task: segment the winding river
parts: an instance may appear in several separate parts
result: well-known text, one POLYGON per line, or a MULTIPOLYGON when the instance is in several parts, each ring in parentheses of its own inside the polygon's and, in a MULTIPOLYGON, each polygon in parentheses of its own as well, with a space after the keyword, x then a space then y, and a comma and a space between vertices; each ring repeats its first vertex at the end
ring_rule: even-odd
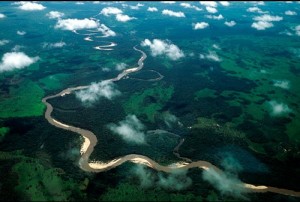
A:
MULTIPOLYGON (((189 159, 180 156, 178 152, 180 145, 182 145, 184 141, 183 138, 173 152, 176 156, 183 160, 183 161, 172 164, 167 166, 161 165, 150 158, 146 156, 135 154, 126 155, 112 160, 108 162, 104 162, 96 161, 90 162, 89 158, 94 149, 94 148, 97 143, 97 138, 94 133, 88 130, 69 125, 53 118, 51 114, 53 110, 53 106, 49 103, 47 101, 54 98, 66 95, 78 90, 87 89, 89 85, 86 86, 80 86, 72 88, 68 88, 63 90, 57 94, 48 96, 42 99, 42 101, 46 106, 45 117, 51 125, 59 128, 77 133, 81 135, 84 139, 83 143, 80 150, 81 156, 79 161, 79 165, 82 170, 89 172, 102 172, 107 171, 116 167, 128 161, 138 164, 143 164, 155 170, 169 173, 175 170, 180 169, 201 168, 199 169, 208 170, 213 169, 217 173, 221 175, 225 173, 220 169, 214 165, 209 162, 205 161, 197 161, 193 162, 189 159)), ((243 187, 247 192, 270 192, 292 196, 300 197, 300 193, 292 190, 276 188, 262 185, 258 186, 250 184, 244 183, 235 185, 239 188, 243 187)), ((134 50, 139 51, 142 55, 138 62, 138 66, 133 68, 127 69, 120 73, 117 77, 106 80, 115 82, 120 80, 124 77, 131 73, 136 72, 142 69, 144 64, 143 61, 148 57, 143 51, 138 49, 134 46, 134 50)))

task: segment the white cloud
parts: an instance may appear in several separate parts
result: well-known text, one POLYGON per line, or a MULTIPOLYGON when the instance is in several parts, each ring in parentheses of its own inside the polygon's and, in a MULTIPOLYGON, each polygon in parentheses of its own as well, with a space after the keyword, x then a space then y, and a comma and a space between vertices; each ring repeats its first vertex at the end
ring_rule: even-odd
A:
POLYGON ((21 48, 24 48, 24 46, 16 45, 11 49, 13 52, 19 52, 21 48))
POLYGON ((115 7, 105 7, 107 8, 103 8, 100 13, 101 14, 106 15, 104 16, 115 15, 123 13, 123 11, 115 7))
POLYGON ((279 87, 285 89, 289 89, 290 87, 290 81, 286 80, 273 80, 274 83, 273 84, 275 87, 279 87))
POLYGON ((227 1, 219 1, 219 3, 223 6, 229 6, 231 4, 227 1))
POLYGON ((110 72, 112 70, 110 68, 104 67, 102 69, 103 72, 110 72))
POLYGON ((247 191, 244 187, 243 184, 236 176, 229 173, 224 173, 222 172, 220 173, 211 168, 210 169, 204 170, 202 176, 204 180, 209 182, 211 184, 218 190, 223 194, 237 196, 235 197, 246 198, 241 194, 244 193, 247 191))
POLYGON ((189 3, 180 3, 180 7, 181 6, 185 8, 192 8, 191 4, 189 3))
POLYGON ((144 4, 139 3, 135 6, 130 6, 131 9, 135 10, 139 10, 139 6, 140 7, 144 6, 144 4))
POLYGON ((9 71, 11 71, 17 69, 21 69, 30 65, 34 63, 39 60, 39 57, 30 57, 25 54, 26 53, 20 52, 8 52, 3 55, 2 60, 0 64, 0 72, 9 71))
POLYGON ((96 28, 99 26, 99 22, 97 21, 85 18, 86 19, 78 19, 74 18, 76 19, 58 19, 58 20, 55 26, 56 29, 59 28, 63 30, 72 30, 70 31, 76 30, 87 29, 96 28))
POLYGON ((77 5, 84 5, 84 2, 76 2, 77 5))
POLYGON ((57 18, 58 19, 64 16, 64 13, 57 11, 51 11, 45 15, 47 16, 51 19, 56 19, 57 18))
POLYGON ((262 13, 269 13, 266 11, 262 11, 260 8, 256 7, 250 7, 245 11, 250 12, 255 13, 253 12, 262 13))
POLYGON ((21 4, 18 8, 22 10, 32 11, 35 10, 43 10, 47 7, 45 7, 41 4, 33 2, 28 2, 20 1, 22 2, 18 2, 17 4, 21 4))
POLYGON ((176 12, 166 9, 165 8, 162 12, 163 15, 167 15, 177 17, 185 17, 185 14, 182 12, 176 12))
POLYGON ((147 11, 154 12, 158 11, 159 10, 155 7, 148 7, 147 11))
POLYGON ((130 17, 127 15, 121 14, 117 14, 116 16, 116 20, 122 22, 126 22, 137 18, 134 17, 130 17))
POLYGON ((265 14, 261 16, 257 16, 253 18, 253 20, 258 21, 270 22, 271 21, 280 21, 284 18, 283 17, 277 16, 272 16, 268 14, 265 14))
POLYGON ((124 63, 120 63, 116 65, 115 69, 119 71, 124 70, 128 65, 124 63))
POLYGON ((180 3, 180 7, 181 6, 185 8, 192 8, 198 11, 202 10, 202 9, 194 5, 192 5, 189 3, 180 3))
POLYGON ((3 18, 7 17, 3 14, 1 13, 0 13, 0 19, 3 18))
POLYGON ((204 55, 205 54, 200 54, 199 57, 200 55, 200 59, 207 59, 211 61, 220 62, 221 60, 217 54, 215 54, 217 53, 213 51, 209 51, 209 53, 204 55))
POLYGON ((146 188, 161 187, 167 190, 177 191, 185 189, 191 185, 193 180, 189 177, 187 175, 188 170, 175 170, 170 173, 166 174, 167 173, 160 173, 160 171, 157 175, 155 172, 152 172, 143 165, 138 164, 133 170, 134 174, 138 177, 140 184, 141 187, 146 188))
POLYGON ((193 28, 194 30, 203 29, 209 26, 209 24, 205 22, 199 22, 201 23, 197 22, 197 23, 192 25, 195 26, 193 28))
POLYGON ((236 22, 235 21, 231 21, 227 22, 227 20, 224 24, 230 27, 232 27, 236 25, 236 22))
POLYGON ((171 128, 175 125, 173 124, 177 124, 180 123, 177 117, 169 112, 165 112, 167 113, 163 113, 163 119, 165 124, 170 128, 171 128))
POLYGON ((217 15, 219 16, 213 15, 208 15, 204 16, 210 19, 214 19, 219 20, 224 19, 224 18, 222 14, 217 15))
POLYGON ((296 35, 300 36, 300 25, 299 25, 295 27, 295 29, 296 35))
POLYGON ((274 100, 272 100, 268 102, 268 103, 271 108, 271 112, 270 112, 272 116, 281 116, 289 113, 293 111, 288 107, 289 106, 283 103, 280 103, 274 100))
POLYGON ((27 33, 24 31, 19 31, 18 29, 17 34, 20 35, 25 35, 27 33))
POLYGON ((105 37, 114 36, 116 36, 116 33, 106 26, 107 25, 101 24, 98 28, 97 30, 101 32, 105 37))
POLYGON ((171 60, 177 60, 183 57, 184 57, 184 53, 175 45, 170 42, 171 41, 165 40, 165 41, 158 39, 153 39, 153 41, 152 43, 149 39, 145 39, 141 44, 141 46, 148 46, 150 47, 152 56, 164 55, 168 56, 171 60))
POLYGON ((250 12, 257 12, 261 11, 261 9, 257 7, 250 7, 245 11, 250 12))
POLYGON ((166 189, 175 190, 179 191, 180 190, 186 189, 188 187, 192 184, 192 180, 191 178, 186 176, 187 170, 178 170, 174 171, 165 177, 164 176, 163 174, 159 173, 158 176, 159 180, 158 181, 158 185, 166 189))
POLYGON ((285 11, 285 15, 292 15, 290 16, 295 15, 296 15, 298 14, 294 11, 288 10, 289 11, 285 11))
POLYGON ((209 13, 215 13, 219 11, 215 8, 210 6, 207 6, 206 9, 209 13))
POLYGON ((5 44, 9 43, 9 40, 3 39, 4 40, 0 40, 0 46, 7 45, 5 44))
POLYGON ((128 142, 139 144, 145 144, 145 135, 143 131, 145 127, 135 115, 130 115, 126 116, 125 120, 120 121, 118 125, 113 123, 108 125, 108 128, 114 133, 120 135, 122 139, 128 142))
POLYGON ((93 104, 97 101, 102 97, 106 98, 110 100, 111 100, 115 97, 120 95, 121 93, 120 91, 116 89, 116 85, 111 81, 107 80, 108 81, 102 81, 97 83, 93 82, 87 89, 81 90, 75 93, 77 98, 87 106, 89 106, 93 104))
POLYGON ((175 4, 177 2, 173 1, 160 1, 161 3, 168 4, 175 4))
POLYGON ((66 43, 64 42, 57 42, 55 43, 43 43, 43 48, 60 48, 66 45, 66 43))
POLYGON ((266 29, 274 26, 273 23, 268 22, 264 21, 260 21, 252 23, 251 27, 252 27, 258 30, 264 30, 266 29))
POLYGON ((222 50, 221 49, 217 44, 213 44, 212 47, 218 50, 222 50))
POLYGON ((200 1, 199 3, 204 6, 215 7, 217 7, 217 2, 213 1, 200 1))

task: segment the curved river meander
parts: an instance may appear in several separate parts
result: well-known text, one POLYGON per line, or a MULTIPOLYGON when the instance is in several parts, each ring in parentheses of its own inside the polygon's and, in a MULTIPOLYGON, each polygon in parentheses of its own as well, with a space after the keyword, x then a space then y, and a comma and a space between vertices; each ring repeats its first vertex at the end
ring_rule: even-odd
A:
MULTIPOLYGON (((180 146, 184 140, 180 141, 179 145, 174 149, 174 154, 178 157, 184 160, 168 166, 161 165, 150 158, 146 156, 135 154, 131 154, 120 157, 104 163, 99 161, 94 162, 90 162, 89 158, 94 149, 94 148, 97 143, 97 138, 94 133, 88 130, 65 124, 51 117, 51 114, 53 110, 53 106, 49 103, 47 101, 54 98, 66 95, 78 90, 86 89, 90 86, 77 86, 79 87, 69 88, 65 89, 58 93, 57 94, 48 96, 42 99, 42 101, 46 106, 45 118, 47 119, 49 123, 56 127, 74 132, 80 134, 84 138, 84 142, 81 147, 81 156, 79 161, 79 165, 82 170, 89 172, 102 172, 107 171, 124 163, 128 161, 138 164, 143 164, 154 169, 158 171, 169 172, 179 169, 183 170, 193 168, 199 168, 205 170, 213 169, 216 173, 223 174, 223 171, 214 165, 209 162, 205 161, 197 161, 193 162, 186 158, 182 157, 178 154, 178 150, 180 146)), ((292 190, 276 188, 262 185, 258 186, 245 183, 240 184, 236 184, 237 188, 241 188, 241 185, 247 192, 270 192, 292 196, 300 197, 300 193, 292 190)), ((106 80, 115 82, 120 80, 127 75, 131 73, 136 72, 143 68, 143 62, 148 56, 142 51, 134 47, 134 50, 141 52, 142 54, 141 58, 138 61, 138 66, 134 68, 127 69, 120 73, 117 77, 106 80)))

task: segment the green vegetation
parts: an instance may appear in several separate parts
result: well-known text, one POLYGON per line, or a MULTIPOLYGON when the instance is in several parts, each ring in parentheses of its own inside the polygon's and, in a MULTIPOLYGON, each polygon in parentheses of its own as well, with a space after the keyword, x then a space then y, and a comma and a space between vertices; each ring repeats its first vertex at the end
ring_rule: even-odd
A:
POLYGON ((44 91, 35 83, 29 80, 25 80, 21 84, 20 83, 18 88, 14 87, 10 87, 9 92, 9 97, 1 99, 0 104, 1 111, 0 112, 0 118, 21 117, 40 116, 43 114, 45 106, 44 105, 41 101, 44 95, 44 91))
MULTIPOLYGON (((263 101, 276 100, 287 104, 292 110, 294 115, 291 121, 285 124, 286 128, 281 134, 287 135, 291 143, 300 144, 299 128, 300 120, 300 113, 295 103, 298 103, 300 91, 299 75, 295 68, 299 65, 297 54, 293 54, 290 48, 282 49, 282 47, 295 47, 300 45, 291 38, 266 36, 253 40, 252 36, 235 35, 237 36, 223 37, 220 40, 220 47, 227 50, 218 52, 222 59, 220 66, 229 74, 236 77, 250 79, 254 81, 259 85, 249 93, 234 92, 239 94, 234 101, 229 101, 231 105, 240 105, 241 98, 242 99, 249 103, 246 104, 242 103, 244 112, 251 115, 257 122, 261 122, 268 113, 268 106, 266 104, 262 104, 263 101), (285 79, 289 80, 290 86, 286 90, 278 87, 273 86, 273 80, 283 80, 285 79)), ((224 91, 222 95, 226 96, 224 91)))
POLYGON ((198 197, 190 193, 169 193, 164 191, 159 188, 151 189, 144 189, 139 186, 132 185, 128 183, 121 183, 115 188, 109 188, 107 192, 103 194, 100 198, 101 201, 202 201, 202 197, 198 196, 198 197))
POLYGON ((51 75, 43 78, 39 80, 39 82, 45 90, 57 90, 62 88, 63 81, 67 78, 68 78, 69 74, 54 74, 56 75, 51 75))
POLYGON ((204 117, 200 117, 196 120, 199 121, 191 127, 194 128, 203 129, 207 129, 215 131, 213 132, 220 135, 225 136, 231 139, 243 139, 245 138, 245 134, 239 131, 234 129, 231 123, 227 123, 223 125, 218 124, 214 119, 209 119, 204 117))
POLYGON ((216 91, 211 89, 205 88, 204 89, 197 91, 195 94, 194 100, 198 100, 197 101, 202 98, 208 97, 215 98, 217 97, 216 92, 216 91))
POLYGON ((171 86, 165 88, 160 86, 155 86, 157 87, 146 89, 146 90, 134 93, 124 104, 124 108, 127 114, 132 113, 138 116, 141 115, 145 115, 149 121, 153 123, 155 119, 155 116, 158 112, 164 105, 172 96, 174 92, 174 88, 175 87, 171 86))
MULTIPOLYGON (((0 160, 3 160, 13 162, 13 159, 18 160, 12 167, 11 172, 18 175, 18 184, 14 188, 15 192, 17 193, 21 200, 36 201, 64 201, 71 200, 71 197, 82 197, 81 191, 79 190, 80 186, 70 179, 64 179, 63 175, 64 171, 58 168, 53 168, 42 164, 42 162, 37 159, 30 158, 23 155, 21 150, 11 152, 0 152, 0 160)), ((86 185, 86 182, 82 183, 86 185)))
POLYGON ((10 129, 11 128, 5 127, 0 127, 0 141, 2 141, 6 134, 9 133, 10 129))

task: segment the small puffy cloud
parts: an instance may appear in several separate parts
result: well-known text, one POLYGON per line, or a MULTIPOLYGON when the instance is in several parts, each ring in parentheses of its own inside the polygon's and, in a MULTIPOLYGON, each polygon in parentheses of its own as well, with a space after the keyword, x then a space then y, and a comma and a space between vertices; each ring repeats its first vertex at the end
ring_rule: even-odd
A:
POLYGON ((295 27, 295 29, 296 35, 300 36, 300 25, 299 25, 295 27))
POLYGON ((288 10, 289 11, 285 11, 285 15, 289 15, 294 16, 292 15, 296 15, 298 14, 294 11, 288 10))
POLYGON ((286 105, 286 104, 278 102, 274 100, 269 101, 268 103, 270 107, 270 112, 271 116, 282 116, 287 114, 293 111, 286 105))
POLYGON ((153 42, 152 42, 148 39, 144 39, 146 40, 142 41, 141 46, 149 46, 151 50, 151 54, 152 56, 165 55, 171 59, 172 60, 177 60, 183 57, 184 57, 184 53, 175 45, 171 43, 171 42, 167 40, 153 39, 153 42))
POLYGON ((141 187, 144 188, 149 188, 153 186, 155 182, 156 178, 155 174, 148 170, 144 165, 138 164, 132 170, 135 176, 136 175, 138 177, 140 184, 141 187))
POLYGON ((130 6, 131 9, 135 10, 139 10, 139 6, 140 7, 144 6, 144 4, 139 3, 135 6, 130 6))
POLYGON ((66 43, 64 42, 58 42, 54 43, 43 43, 42 47, 43 45, 43 48, 60 48, 66 45, 66 43))
POLYGON ((217 2, 213 1, 200 1, 199 3, 204 6, 215 7, 217 7, 217 2))
POLYGON ((219 1, 219 3, 223 6, 229 6, 231 4, 227 1, 219 1))
POLYGON ((158 185, 166 189, 173 190, 177 190, 177 191, 185 189, 191 185, 192 184, 192 180, 191 178, 186 176, 187 170, 176 170, 172 172, 172 173, 165 176, 163 175, 165 174, 159 173, 158 176, 159 180, 158 181, 158 185))
POLYGON ((104 16, 115 15, 123 13, 123 11, 115 7, 105 7, 107 8, 103 8, 100 13, 101 14, 106 15, 104 16))
POLYGON ((187 170, 175 170, 170 173, 160 173, 160 172, 157 174, 148 169, 143 165, 138 165, 134 167, 133 172, 138 178, 140 183, 140 186, 144 188, 159 187, 163 188, 163 189, 175 191, 183 190, 187 188, 192 185, 192 180, 191 178, 187 176, 187 170))
POLYGON ((0 64, 0 72, 9 71, 11 71, 17 69, 21 69, 31 65, 32 64, 39 60, 39 57, 30 57, 25 54, 26 53, 20 52, 8 52, 10 53, 5 53, 2 58, 2 60, 0 64))
POLYGON ((21 36, 26 34, 26 32, 24 31, 19 31, 18 29, 17 33, 18 35, 22 35, 21 36))
POLYGON ((165 8, 162 12, 163 15, 167 15, 177 17, 185 17, 185 14, 182 12, 175 12, 171 10, 166 9, 165 8))
POLYGON ((224 19, 224 18, 222 14, 217 15, 219 16, 213 15, 208 15, 204 16, 210 19, 214 19, 219 20, 224 19))
POLYGON ((64 16, 64 13, 57 11, 51 11, 45 15, 47 16, 51 19, 58 19, 64 16))
POLYGON ((215 13, 219 11, 214 7, 208 6, 207 7, 206 5, 206 10, 210 13, 215 13))
POLYGON ((264 30, 266 29, 274 26, 273 23, 268 22, 264 21, 260 21, 252 23, 251 27, 252 27, 258 30, 264 30))
POLYGON ((115 69, 119 71, 124 70, 128 65, 124 63, 120 63, 116 65, 115 69))
POLYGON ((250 12, 255 13, 253 12, 262 13, 269 13, 266 11, 262 11, 260 8, 256 7, 250 7, 245 11, 250 12))
POLYGON ((157 12, 159 10, 155 7, 148 7, 147 11, 152 12, 157 12))
POLYGON ((247 192, 247 191, 243 185, 243 184, 237 177, 237 176, 226 172, 222 172, 220 173, 215 170, 211 168, 210 169, 204 170, 202 176, 205 181, 207 181, 214 186, 217 190, 221 192, 221 194, 230 195, 241 198, 245 198, 246 197, 242 195, 247 192))
POLYGON ((236 25, 236 22, 234 21, 228 21, 230 22, 226 21, 224 24, 230 27, 232 27, 236 25))
POLYGON ((221 49, 217 44, 213 44, 212 47, 218 50, 222 50, 221 49))
POLYGON ((9 43, 9 40, 3 39, 4 40, 0 40, 0 46, 7 45, 5 44, 9 43))
POLYGON ((117 14, 116 16, 116 20, 122 22, 126 22, 137 18, 134 17, 130 17, 127 15, 121 14, 117 14))
POLYGON ((121 121, 117 124, 112 123, 108 125, 108 128, 114 133, 121 136, 124 141, 125 139, 125 141, 137 144, 145 144, 145 135, 143 131, 145 127, 138 118, 134 115, 129 115, 124 118, 126 119, 121 121))
POLYGON ((76 19, 59 19, 56 24, 55 27, 56 29, 69 30, 71 31, 76 30, 87 29, 96 28, 99 26, 99 22, 94 20, 85 18, 86 19, 78 19, 74 18, 76 19))
POLYGON ((194 30, 203 29, 209 26, 209 24, 205 22, 198 22, 195 24, 193 24, 193 28, 194 30))
POLYGON ((192 5, 189 3, 180 3, 180 7, 181 6, 185 8, 192 8, 192 5))
POLYGON ((102 69, 103 72, 110 72, 112 70, 110 68, 104 67, 102 69))
POLYGON ((202 10, 202 9, 194 5, 192 5, 189 3, 180 3, 180 7, 181 6, 185 8, 192 8, 198 11, 202 10))
POLYGON ((120 95, 121 93, 120 91, 116 89, 116 85, 111 81, 102 81, 97 83, 93 82, 87 89, 81 90, 75 93, 76 97, 77 98, 83 103, 87 106, 90 106, 96 102, 101 98, 103 97, 107 99, 111 100, 115 97, 120 95))
POLYGON ((41 4, 33 2, 28 2, 22 1, 15 4, 20 4, 20 6, 18 8, 22 10, 30 11, 37 10, 43 10, 47 7, 45 7, 41 4))
POLYGON ((116 33, 106 26, 107 25, 101 24, 98 28, 97 30, 101 32, 105 37, 114 36, 116 36, 116 33))
POLYGON ((284 18, 283 17, 277 16, 272 16, 268 14, 265 14, 261 16, 257 16, 253 18, 253 20, 258 21, 263 21, 267 22, 274 21, 280 21, 284 18))
POLYGON ((0 19, 3 18, 7 17, 3 14, 1 13, 0 13, 0 19))
POLYGON ((168 4, 175 4, 177 2, 173 1, 160 1, 161 3, 168 4))
POLYGON ((221 60, 218 55, 217 55, 215 51, 209 51, 209 53, 207 54, 201 54, 199 55, 200 59, 207 59, 211 61, 220 62, 221 60))
POLYGON ((274 83, 273 84, 275 87, 279 87, 285 89, 289 89, 290 87, 290 81, 286 80, 273 80, 274 83))
POLYGON ((178 118, 174 115, 169 112, 165 112, 167 113, 163 113, 163 119, 165 124, 170 128, 173 128, 171 127, 175 125, 173 124, 178 124, 179 122, 178 118))
POLYGON ((84 5, 84 2, 77 2, 74 4, 80 5, 84 5))
POLYGON ((13 52, 19 52, 21 48, 24 48, 24 46, 16 45, 11 49, 13 52))

